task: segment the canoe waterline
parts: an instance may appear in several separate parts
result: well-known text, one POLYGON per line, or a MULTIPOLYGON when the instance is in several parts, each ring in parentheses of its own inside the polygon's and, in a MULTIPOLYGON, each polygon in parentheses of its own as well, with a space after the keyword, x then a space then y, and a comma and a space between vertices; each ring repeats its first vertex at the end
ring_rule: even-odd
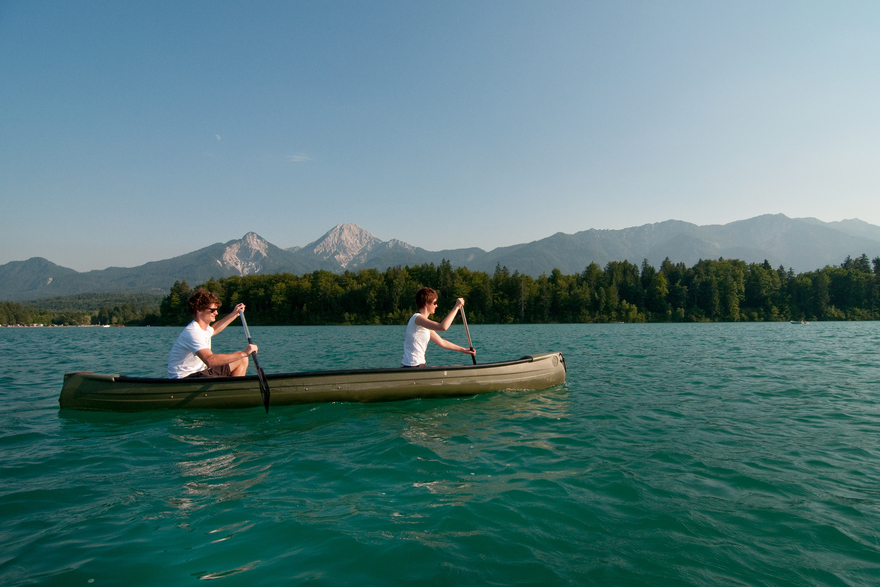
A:
MULTIPOLYGON (((505 390, 538 390, 564 383, 566 372, 565 361, 561 353, 545 353, 505 362, 481 364, 414 368, 391 368, 303 372, 283 374, 266 374, 271 393, 270 406, 277 406, 329 402, 384 402, 410 399, 451 398, 505 390)), ((59 401, 61 409, 127 412, 170 409, 229 409, 262 407, 258 376, 182 379, 138 378, 115 374, 97 374, 89 372, 66 373, 59 401)))

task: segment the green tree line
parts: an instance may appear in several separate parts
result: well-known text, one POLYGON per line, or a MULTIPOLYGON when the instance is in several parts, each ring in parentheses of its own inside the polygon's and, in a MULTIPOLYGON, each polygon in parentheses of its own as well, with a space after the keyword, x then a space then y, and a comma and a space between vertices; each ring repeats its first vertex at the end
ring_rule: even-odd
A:
POLYGON ((10 302, 0 302, 0 325, 27 325, 31 324, 60 325, 145 325, 159 323, 159 304, 163 297, 155 294, 122 294, 85 294, 52 298, 46 298, 23 304, 10 302))
MULTIPOLYGON (((463 268, 453 269, 448 261, 384 270, 366 269, 338 274, 320 270, 299 276, 288 273, 212 279, 201 285, 217 294, 226 311, 241 301, 247 305, 249 323, 270 325, 405 324, 415 309, 414 294, 422 285, 436 289, 441 299, 438 314, 446 314, 456 297, 465 297, 468 319, 476 323, 559 323, 826 320, 880 320, 880 258, 856 257, 847 257, 843 264, 801 274, 765 263, 748 263, 738 260, 702 260, 691 267, 667 259, 656 269, 645 260, 640 267, 627 261, 611 261, 603 268, 593 262, 577 275, 563 275, 559 270, 534 278, 498 265, 492 275, 463 268)), ((191 287, 185 282, 176 282, 162 302, 155 324, 182 325, 190 319, 186 306, 191 287)))

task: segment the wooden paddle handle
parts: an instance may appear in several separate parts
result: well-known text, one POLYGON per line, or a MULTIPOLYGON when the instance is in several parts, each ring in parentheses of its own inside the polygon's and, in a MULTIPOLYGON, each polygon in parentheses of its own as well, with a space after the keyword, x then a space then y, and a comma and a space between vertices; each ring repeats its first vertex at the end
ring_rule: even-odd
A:
MULTIPOLYGON (((467 338, 470 350, 473 350, 473 346, 471 342, 471 338, 469 334, 469 330, 465 313, 463 306, 460 310, 463 324, 465 328, 467 338)), ((476 365, 475 355, 471 355, 472 359, 474 365, 476 365)))

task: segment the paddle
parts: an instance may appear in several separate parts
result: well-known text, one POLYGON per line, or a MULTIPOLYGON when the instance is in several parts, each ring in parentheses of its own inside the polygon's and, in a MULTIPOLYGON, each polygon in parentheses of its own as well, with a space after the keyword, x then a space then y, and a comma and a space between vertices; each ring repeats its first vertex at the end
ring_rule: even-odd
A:
MULTIPOLYGON (((269 410, 270 392, 264 373, 259 364, 256 351, 253 355, 254 362, 256 369, 263 403, 267 414, 269 410)), ((248 344, 253 344, 245 318, 244 313, 240 311, 240 316, 248 344)))
MULTIPOLYGON (((473 350, 466 317, 463 306, 460 310, 463 324, 465 329, 468 342, 470 350, 473 350)), ((471 355, 474 365, 477 365, 475 355, 471 355)))

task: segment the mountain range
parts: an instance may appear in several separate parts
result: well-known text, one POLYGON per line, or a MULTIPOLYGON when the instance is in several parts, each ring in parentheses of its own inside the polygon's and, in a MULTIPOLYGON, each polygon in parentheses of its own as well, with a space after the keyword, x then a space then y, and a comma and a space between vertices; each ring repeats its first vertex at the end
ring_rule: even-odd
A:
POLYGON ((846 256, 880 256, 880 227, 855 219, 828 223, 812 218, 793 219, 777 213, 720 225, 698 225, 674 220, 617 230, 587 230, 573 234, 558 233, 540 240, 486 251, 475 248, 428 251, 395 239, 385 242, 355 224, 339 224, 316 241, 305 246, 281 249, 252 232, 240 239, 211 245, 184 255, 131 268, 113 267, 81 273, 38 257, 0 265, 0 300, 17 301, 94 292, 139 292, 164 294, 178 280, 195 285, 213 278, 287 272, 302 275, 319 269, 337 273, 371 267, 383 271, 388 267, 450 262, 452 266, 493 273, 498 265, 536 277, 558 268, 563 274, 579 273, 593 261, 603 267, 610 261, 629 261, 639 266, 645 258, 657 268, 665 258, 691 266, 701 259, 729 258, 753 262, 769 261, 774 267, 781 266, 802 272, 842 263, 846 256))

